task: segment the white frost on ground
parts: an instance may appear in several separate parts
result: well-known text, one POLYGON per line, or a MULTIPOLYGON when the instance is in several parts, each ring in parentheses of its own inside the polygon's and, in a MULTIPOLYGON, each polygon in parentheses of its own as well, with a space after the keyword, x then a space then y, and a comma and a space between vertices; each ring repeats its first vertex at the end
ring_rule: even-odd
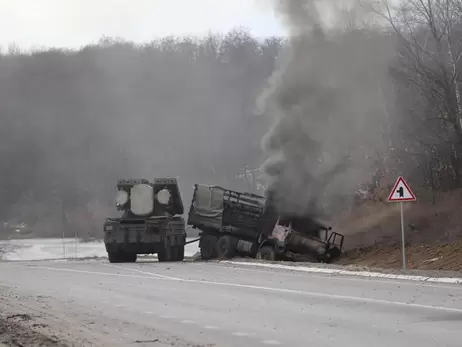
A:
POLYGON ((366 271, 356 271, 328 268, 323 268, 312 266, 297 266, 277 264, 261 263, 248 263, 240 261, 220 261, 220 263, 239 265, 258 267, 262 267, 292 271, 296 271, 312 273, 335 274, 339 275, 356 276, 376 278, 382 278, 400 280, 405 280, 426 282, 456 284, 462 284, 462 278, 456 277, 434 277, 410 275, 398 274, 391 274, 366 271))
MULTIPOLYGON (((71 239, 59 239, 51 238, 49 239, 30 239, 16 240, 0 241, 0 248, 6 252, 0 256, 1 260, 14 261, 49 260, 53 259, 75 259, 92 258, 96 257, 101 258, 108 258, 103 241, 82 242, 71 239)), ((192 257, 198 250, 198 242, 186 245, 185 254, 186 257, 192 257)))

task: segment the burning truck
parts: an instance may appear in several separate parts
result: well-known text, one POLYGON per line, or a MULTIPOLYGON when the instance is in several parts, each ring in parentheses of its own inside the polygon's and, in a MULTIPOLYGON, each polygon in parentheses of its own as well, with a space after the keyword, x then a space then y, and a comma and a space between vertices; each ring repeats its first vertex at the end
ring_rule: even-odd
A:
POLYGON ((254 194, 234 191, 218 186, 196 184, 191 205, 189 210, 187 224, 193 228, 200 230, 199 237, 199 246, 202 259, 207 260, 216 258, 229 259, 239 255, 268 260, 294 260, 303 259, 328 263, 338 258, 342 252, 344 236, 310 217, 305 217, 281 215, 276 211, 274 200, 271 194, 265 197, 254 194))

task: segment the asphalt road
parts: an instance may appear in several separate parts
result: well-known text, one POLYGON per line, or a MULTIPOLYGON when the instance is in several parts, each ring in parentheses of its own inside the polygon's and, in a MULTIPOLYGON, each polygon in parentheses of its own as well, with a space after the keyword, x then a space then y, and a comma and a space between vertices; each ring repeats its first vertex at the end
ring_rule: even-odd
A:
POLYGON ((91 262, 56 262, 0 263, 0 312, 11 314, 30 313, 36 322, 58 337, 76 341, 76 346, 185 346, 252 347, 274 345, 299 347, 314 346, 375 346, 416 346, 423 347, 462 346, 462 285, 440 285, 401 281, 318 275, 252 267, 242 267, 211 263, 144 263, 115 265, 95 261, 91 262))

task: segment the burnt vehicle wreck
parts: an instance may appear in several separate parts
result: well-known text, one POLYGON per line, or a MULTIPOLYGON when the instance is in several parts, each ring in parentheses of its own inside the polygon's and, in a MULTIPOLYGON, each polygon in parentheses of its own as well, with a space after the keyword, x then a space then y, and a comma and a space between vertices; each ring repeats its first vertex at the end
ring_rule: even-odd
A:
POLYGON ((303 258, 319 262, 330 262, 338 258, 342 252, 344 236, 310 217, 279 215, 275 207, 271 194, 265 197, 254 194, 238 192, 216 186, 196 184, 191 205, 189 210, 187 224, 192 227, 200 230, 199 239, 199 246, 202 259, 207 260, 216 258, 229 259, 238 256, 243 256, 268 260, 297 260, 303 258))

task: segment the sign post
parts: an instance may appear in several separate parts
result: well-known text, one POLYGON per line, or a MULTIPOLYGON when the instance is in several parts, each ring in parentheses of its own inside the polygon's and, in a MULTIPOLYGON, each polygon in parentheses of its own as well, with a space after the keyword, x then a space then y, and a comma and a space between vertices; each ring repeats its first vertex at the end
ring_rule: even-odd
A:
POLYGON ((62 229, 62 246, 63 256, 64 260, 66 258, 65 243, 65 236, 64 229, 62 229))
POLYGON ((406 262, 405 239, 405 230, 404 225, 403 206, 403 202, 416 201, 416 197, 415 196, 404 179, 401 175, 397 180, 388 198, 389 202, 400 202, 401 225, 402 259, 403 265, 402 263, 403 270, 406 270, 406 262))
POLYGON ((74 232, 74 238, 75 254, 75 259, 78 259, 78 236, 77 229, 75 229, 74 232))

